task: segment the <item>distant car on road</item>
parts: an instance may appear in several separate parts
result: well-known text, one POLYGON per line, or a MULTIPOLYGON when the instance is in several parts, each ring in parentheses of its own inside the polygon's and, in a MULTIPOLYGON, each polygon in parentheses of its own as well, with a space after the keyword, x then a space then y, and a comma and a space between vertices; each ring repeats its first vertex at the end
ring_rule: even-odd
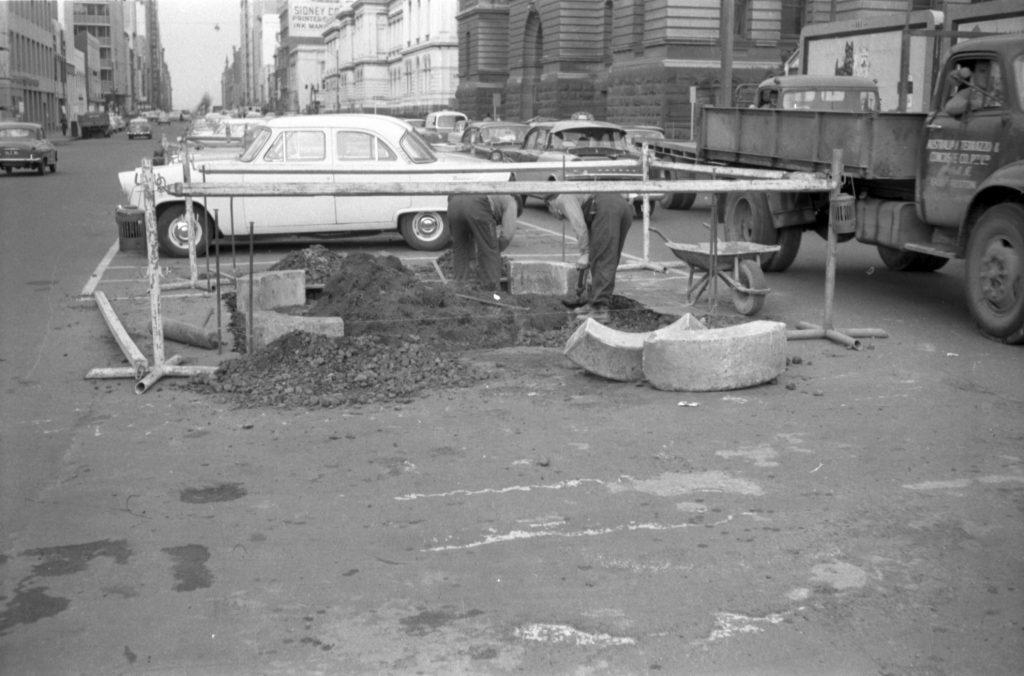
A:
POLYGON ((57 162, 57 149, 46 137, 43 127, 39 124, 24 122, 0 122, 0 165, 8 175, 15 169, 33 169, 42 175, 48 166, 51 172, 56 172, 57 162))
POLYGON ((113 113, 109 115, 111 132, 116 133, 125 130, 126 126, 126 123, 124 119, 121 115, 113 113))
POLYGON ((425 116, 424 127, 419 131, 430 144, 453 144, 457 143, 468 121, 468 117, 464 113, 450 110, 442 110, 429 113, 425 116))
POLYGON ((528 124, 516 122, 490 121, 470 122, 456 147, 457 151, 483 158, 498 161, 502 160, 502 150, 519 147, 530 128, 528 124))
POLYGON ((148 139, 153 139, 152 130, 149 121, 142 117, 136 117, 129 121, 127 129, 127 135, 129 139, 140 138, 144 137, 148 139))
POLYGON ((164 111, 159 111, 157 120, 159 125, 166 125, 170 124, 170 118, 168 113, 164 111))
MULTIPOLYGON (((423 139, 403 121, 386 115, 335 114, 291 116, 268 119, 253 130, 251 140, 238 158, 213 161, 201 166, 190 162, 191 180, 206 183, 248 183, 275 187, 275 193, 263 196, 209 197, 195 203, 199 234, 196 251, 204 254, 207 240, 218 233, 226 237, 247 235, 250 221, 255 236, 365 235, 397 230, 412 248, 432 251, 444 248, 450 240, 446 195, 385 194, 377 195, 287 195, 287 183, 327 183, 344 180, 366 183, 413 184, 417 182, 448 183, 509 180, 509 173, 489 161, 452 154, 438 156, 423 139), (220 221, 214 222, 215 210, 219 210, 220 221)), ((188 256, 188 225, 185 216, 185 199, 160 190, 156 197, 157 233, 163 254, 173 256, 188 256)), ((118 207, 119 212, 142 207, 142 190, 136 180, 138 169, 117 175, 129 207, 118 207)), ((182 162, 154 167, 154 171, 167 185, 184 182, 182 162)))
MULTIPOLYGON (((643 180, 643 174, 640 149, 628 142, 626 129, 614 123, 582 119, 534 123, 527 132, 521 147, 502 150, 502 161, 517 163, 542 163, 547 165, 534 170, 517 168, 513 172, 513 181, 546 181, 592 179, 613 180, 643 180), (623 160, 620 167, 588 167, 592 162, 623 160)), ((642 196, 634 194, 630 196, 637 214, 642 213, 642 196)), ((541 194, 522 196, 525 203, 527 196, 543 198, 541 194)), ((652 195, 651 200, 658 199, 661 195, 652 195)))

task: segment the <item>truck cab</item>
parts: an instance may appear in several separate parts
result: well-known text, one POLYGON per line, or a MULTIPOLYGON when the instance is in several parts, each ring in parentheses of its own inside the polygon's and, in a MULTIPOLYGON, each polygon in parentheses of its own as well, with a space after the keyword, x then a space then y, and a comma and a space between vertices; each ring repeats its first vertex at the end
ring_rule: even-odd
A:
POLYGON ((754 107, 793 110, 812 110, 862 112, 877 112, 880 108, 880 102, 877 83, 871 79, 849 76, 796 75, 771 77, 758 84, 754 107))
MULTIPOLYGON (((1022 107, 1024 80, 1024 42, 1017 36, 1013 38, 997 37, 973 39, 954 48, 937 83, 931 111, 926 119, 924 145, 920 160, 917 201, 921 219, 935 227, 970 229, 969 213, 994 200, 996 195, 1007 190, 1015 192, 1024 187, 1024 111, 1022 107)), ((965 230, 958 239, 963 243, 969 233, 965 230)))

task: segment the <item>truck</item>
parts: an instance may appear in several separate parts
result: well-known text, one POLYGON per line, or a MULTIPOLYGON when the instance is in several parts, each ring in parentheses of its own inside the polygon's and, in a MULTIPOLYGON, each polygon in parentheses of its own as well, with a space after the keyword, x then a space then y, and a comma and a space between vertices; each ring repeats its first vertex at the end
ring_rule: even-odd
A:
MULTIPOLYGON (((819 110, 878 111, 880 106, 879 90, 875 82, 867 78, 831 75, 781 75, 767 78, 757 84, 746 84, 738 86, 733 98, 736 106, 796 110, 819 110)), ((657 159, 675 162, 685 162, 690 163, 698 161, 696 141, 663 140, 649 144, 657 159)), ((664 193, 658 201, 664 209, 687 210, 695 203, 696 193, 664 193)), ((690 173, 663 169, 659 178, 672 179, 693 178, 690 173)), ((704 109, 700 109, 697 116, 699 121, 704 109)), ((633 142, 640 146, 645 139, 633 142)))
POLYGON ((111 134, 111 123, 110 118, 107 112, 99 111, 101 112, 86 112, 78 114, 78 122, 81 138, 87 138, 95 136, 100 136, 109 137, 111 134))
MULTIPOLYGON (((885 266, 896 271, 935 272, 952 259, 965 259, 965 297, 970 312, 983 334, 1009 344, 1024 344, 1024 100, 1024 39, 1017 34, 974 38, 954 45, 941 68, 928 113, 864 112, 759 108, 704 108, 695 148, 680 143, 651 141, 656 156, 732 166, 800 172, 829 172, 834 148, 842 151, 842 200, 854 199, 854 226, 838 238, 875 245, 885 266), (966 111, 958 115, 945 105, 959 94, 969 100, 966 111), (964 65, 973 73, 969 82, 962 78, 964 65)), ((832 197, 831 193, 729 192, 715 215, 729 239, 779 245, 781 250, 761 260, 765 271, 781 272, 788 268, 797 254, 803 232, 812 230, 827 237, 832 197)))

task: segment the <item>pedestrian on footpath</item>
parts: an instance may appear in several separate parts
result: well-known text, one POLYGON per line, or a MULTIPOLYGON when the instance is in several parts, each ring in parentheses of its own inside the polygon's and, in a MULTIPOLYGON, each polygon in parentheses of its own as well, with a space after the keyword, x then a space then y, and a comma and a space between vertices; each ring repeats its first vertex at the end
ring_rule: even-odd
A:
POLYGON ((60 120, 60 124, 62 131, 62 135, 65 136, 67 135, 68 122, 66 116, 61 115, 60 120))
POLYGON ((501 278, 501 252, 506 248, 514 237, 522 210, 522 202, 511 195, 452 194, 448 198, 448 218, 451 229, 455 281, 470 281, 470 266, 475 257, 477 270, 477 282, 484 290, 499 291, 501 278))
MULTIPOLYGON (((558 218, 569 221, 580 248, 577 264, 577 270, 589 269, 591 281, 589 295, 579 299, 585 302, 574 309, 574 314, 582 318, 592 318, 599 322, 607 324, 610 320, 610 310, 615 284, 615 278, 625 240, 633 219, 633 208, 620 193, 595 193, 591 194, 552 194, 545 198, 549 211, 558 218)), ((583 285, 578 285, 577 291, 586 295, 583 285)), ((568 306, 574 303, 564 301, 568 306)))

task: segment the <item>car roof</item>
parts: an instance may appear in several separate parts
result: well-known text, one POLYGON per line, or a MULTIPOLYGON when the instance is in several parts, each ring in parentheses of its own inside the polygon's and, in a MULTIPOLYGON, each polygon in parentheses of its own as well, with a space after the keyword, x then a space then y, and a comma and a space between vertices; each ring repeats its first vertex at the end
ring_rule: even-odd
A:
POLYGON ((620 125, 608 122, 589 120, 562 120, 550 122, 538 122, 531 126, 546 128, 552 133, 556 133, 568 130, 593 128, 616 130, 625 132, 625 129, 620 125))
POLYGON ((409 123, 387 115, 354 113, 337 113, 333 114, 283 116, 264 120, 260 122, 247 121, 254 126, 258 125, 278 129, 320 127, 335 128, 358 128, 374 130, 389 128, 405 131, 409 129, 409 123))
POLYGON ((490 120, 486 121, 476 121, 470 122, 467 128, 473 127, 476 128, 503 127, 530 127, 531 125, 522 122, 514 121, 507 121, 490 120))
POLYGON ((782 88, 821 88, 826 87, 850 89, 877 89, 877 84, 873 79, 851 76, 821 75, 802 74, 804 75, 797 75, 775 76, 764 80, 759 84, 759 88, 774 86, 782 88))

